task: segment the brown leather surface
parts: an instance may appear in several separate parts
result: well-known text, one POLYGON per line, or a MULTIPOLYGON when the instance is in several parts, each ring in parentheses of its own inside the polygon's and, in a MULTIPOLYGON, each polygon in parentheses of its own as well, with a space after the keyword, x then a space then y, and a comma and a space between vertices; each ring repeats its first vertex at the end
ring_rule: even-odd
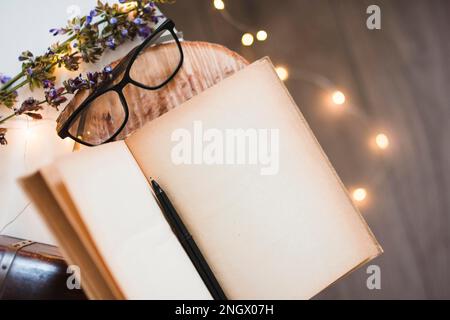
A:
MULTIPOLYGON (((3 289, 0 293, 0 299, 34 299, 38 300, 45 299, 87 299, 82 290, 75 289, 69 290, 66 284, 67 279, 70 274, 66 273, 67 269, 67 265, 56 247, 39 243, 33 243, 17 252, 3 285, 3 289)), ((2 267, 2 259, 13 243, 23 240, 7 236, 0 236, 0 267, 2 267)))

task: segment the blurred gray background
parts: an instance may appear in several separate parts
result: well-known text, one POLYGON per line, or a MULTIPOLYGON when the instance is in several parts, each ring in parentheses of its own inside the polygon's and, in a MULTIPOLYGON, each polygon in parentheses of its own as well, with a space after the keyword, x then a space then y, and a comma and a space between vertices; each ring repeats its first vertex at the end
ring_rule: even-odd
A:
POLYGON ((393 299, 450 298, 450 45, 448 33, 450 29, 450 0, 401 0, 379 1, 343 0, 286 0, 282 1, 258 0, 223 0, 231 18, 253 31, 264 28, 269 34, 268 40, 244 48, 240 42, 243 32, 228 22, 209 0, 179 0, 174 4, 160 6, 184 33, 187 40, 201 40, 222 44, 239 53, 250 61, 269 55, 276 65, 285 65, 291 75, 286 83, 304 115, 346 186, 350 189, 361 186, 367 189, 368 197, 359 207, 386 252, 371 263, 381 267, 381 290, 369 290, 366 286, 366 266, 339 281, 315 298, 393 299), (328 102, 329 92, 316 84, 325 82, 327 78, 346 94, 347 101, 343 108, 336 110, 328 102), (366 8, 375 3, 381 8, 381 30, 368 30, 366 26, 366 8), (382 153, 371 147, 371 139, 380 131, 386 133, 390 140, 389 148, 382 153))

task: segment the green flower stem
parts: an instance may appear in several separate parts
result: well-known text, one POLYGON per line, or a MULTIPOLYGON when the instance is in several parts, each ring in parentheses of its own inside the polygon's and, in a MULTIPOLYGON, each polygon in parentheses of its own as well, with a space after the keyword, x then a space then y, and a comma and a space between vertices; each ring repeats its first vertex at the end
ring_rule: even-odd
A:
MULTIPOLYGON (((11 88, 10 87, 18 81, 25 76, 25 72, 23 70, 12 78, 0 88, 0 92, 8 94, 22 87, 31 81, 27 78, 23 80, 23 81, 11 88)), ((56 50, 60 49, 67 45, 73 41, 77 38, 77 34, 74 34, 68 38, 59 45, 56 50)), ((15 116, 19 116, 21 114, 15 112, 4 118, 0 118, 0 124, 4 123, 15 116)), ((118 17, 125 15, 127 15, 132 12, 138 10, 139 6, 137 6, 127 11, 116 14, 115 16, 118 17)), ((58 64, 58 60, 54 61, 46 67, 46 71, 48 71, 56 65, 58 64)), ((108 21, 108 19, 103 19, 95 23, 95 26, 98 26, 108 21)), ((46 99, 41 101, 37 104, 40 105, 47 103, 46 99)), ((80 53, 78 50, 69 56, 73 56, 80 53)), ((69 94, 69 92, 65 91, 60 96, 69 94)), ((106 38, 111 35, 102 36, 102 40, 106 38)))
MULTIPOLYGON (((7 91, 5 90, 7 89, 21 78, 24 76, 24 72, 22 71, 12 78, 0 88, 0 92, 4 92, 9 93, 14 91, 28 83, 30 83, 28 79, 21 83, 15 87, 7 91)), ((58 48, 64 47, 66 45, 76 39, 77 35, 75 34, 74 34, 59 45, 58 48)), ((138 9, 136 8, 138 7, 131 9, 128 11, 117 14, 116 16, 121 16, 126 15, 138 9)), ((96 27, 108 21, 107 19, 103 19, 95 23, 96 27)), ((49 70, 57 64, 59 62, 55 62, 51 64, 45 69, 49 70)))
POLYGON ((16 117, 16 113, 13 113, 8 116, 4 118, 0 118, 0 124, 1 124, 14 117, 15 115, 16 117))
MULTIPOLYGON (((2 124, 8 120, 16 116, 20 116, 21 115, 15 112, 4 118, 0 118, 0 124, 2 124)), ((37 105, 41 105, 48 102, 46 101, 48 100, 43 100, 39 102, 38 101, 37 105)), ((66 91, 64 91, 64 92, 59 95, 61 96, 66 95, 70 93, 66 91)))
MULTIPOLYGON (((28 83, 29 83, 29 80, 27 79, 15 87, 7 91, 5 90, 10 86, 24 76, 24 72, 22 71, 4 85, 0 90, 0 92, 4 90, 7 94, 14 91, 28 83)), ((76 35, 72 35, 72 36, 65 40, 58 48, 62 47, 66 45, 72 41, 76 39, 76 35)), ((48 71, 53 67, 59 62, 54 62, 45 68, 48 71)))
MULTIPOLYGON (((30 80, 26 79, 14 87, 5 92, 9 93, 12 92, 22 87, 28 83, 30 82, 28 81, 30 80)), ((53 67, 58 64, 58 61, 55 61, 46 67, 46 69, 47 71, 51 69, 53 67)), ((76 34, 69 39, 66 41, 72 41, 76 38, 76 34)), ((80 53, 81 52, 77 51, 73 53, 69 56, 75 56, 75 55, 80 53)), ((102 38, 106 38, 110 36, 109 34, 102 38)), ((0 92, 4 90, 2 89, 1 89, 0 92)), ((23 75, 23 72, 20 73, 23 75)), ((18 79, 20 78, 19 76, 18 79)))
POLYGON ((28 79, 26 79, 24 80, 9 90, 8 92, 12 92, 22 87, 29 82, 28 79))
POLYGON ((16 75, 16 76, 12 78, 7 82, 0 88, 0 91, 4 91, 6 89, 14 83, 24 75, 23 71, 22 71, 16 75))

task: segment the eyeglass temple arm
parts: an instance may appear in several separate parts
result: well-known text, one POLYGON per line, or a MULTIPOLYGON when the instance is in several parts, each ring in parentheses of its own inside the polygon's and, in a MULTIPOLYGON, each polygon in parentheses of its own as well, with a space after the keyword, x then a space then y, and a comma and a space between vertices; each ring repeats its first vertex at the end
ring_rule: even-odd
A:
MULTIPOLYGON (((137 49, 140 46, 137 46, 131 50, 119 63, 114 69, 112 73, 112 78, 116 77, 117 76, 122 72, 123 72, 124 67, 126 67, 129 60, 133 54, 137 49)), ((154 45, 163 43, 173 39, 174 38, 170 35, 166 35, 158 38, 153 41, 152 41, 147 45, 154 45)), ((177 37, 181 37, 183 36, 182 32, 177 32, 177 37)), ((140 51, 139 55, 143 53, 145 51, 140 51)))
MULTIPOLYGON (((123 58, 121 60, 118 64, 119 65, 115 66, 111 74, 111 77, 102 83, 100 85, 96 90, 100 90, 104 88, 108 85, 119 75, 123 72, 125 67, 127 66, 130 59, 133 54, 137 49, 140 46, 136 46, 123 58)), ((149 45, 154 45, 166 42, 173 39, 171 35, 165 35, 155 39, 155 41, 154 42, 150 42, 149 45)), ((177 32, 176 35, 179 39, 183 37, 183 33, 181 32, 177 32)), ((140 54, 144 53, 142 51, 140 54)))
MULTIPOLYGON (((114 68, 111 74, 110 78, 100 84, 100 86, 95 90, 100 90, 106 87, 119 75, 124 71, 123 69, 128 65, 129 60, 133 54, 139 46, 136 46, 123 58, 121 60, 114 68)), ((77 130, 77 136, 80 136, 84 131, 87 113, 83 113, 80 117, 79 124, 77 130)), ((154 45, 166 42, 174 38, 170 35, 166 35, 160 37, 153 42, 149 43, 149 45, 154 45)), ((183 32, 176 32, 177 38, 182 39, 183 37, 183 32)), ((141 53, 142 54, 143 50, 141 53)))

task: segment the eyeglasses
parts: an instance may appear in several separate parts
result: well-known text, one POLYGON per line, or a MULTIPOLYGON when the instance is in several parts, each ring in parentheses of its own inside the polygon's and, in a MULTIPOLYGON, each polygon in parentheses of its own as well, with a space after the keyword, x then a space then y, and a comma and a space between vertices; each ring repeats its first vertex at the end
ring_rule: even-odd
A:
POLYGON ((94 146, 113 141, 123 130, 129 118, 129 109, 124 91, 125 87, 130 84, 146 90, 156 90, 164 86, 173 79, 183 64, 183 52, 178 38, 174 30, 175 25, 171 20, 167 19, 142 43, 129 52, 111 72, 111 77, 101 83, 80 105, 68 118, 57 134, 62 138, 69 137, 82 144, 89 146, 94 146), (152 62, 156 56, 151 57, 154 43, 169 42, 175 47, 170 50, 170 55, 157 55, 157 67, 152 62), (148 65, 152 65, 151 70, 148 65))

